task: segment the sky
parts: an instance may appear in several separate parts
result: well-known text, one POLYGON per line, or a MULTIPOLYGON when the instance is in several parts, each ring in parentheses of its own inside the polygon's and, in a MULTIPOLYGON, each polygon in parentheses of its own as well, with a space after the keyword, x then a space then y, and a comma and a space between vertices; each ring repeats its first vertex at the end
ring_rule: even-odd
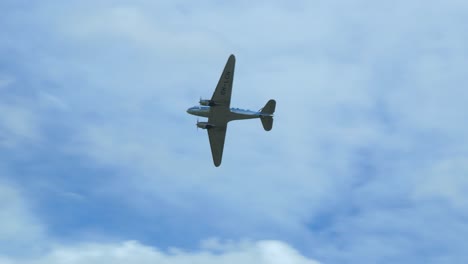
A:
POLYGON ((285 1, 116 1, 2 0, 0 22, 0 264, 111 263, 280 263, 303 264, 332 263, 468 263, 468 231, 468 2, 459 0, 419 0, 373 1, 369 0, 285 1), (196 117, 186 114, 186 109, 197 104, 200 98, 210 98, 229 54, 236 54, 236 68, 231 106, 259 110, 270 98, 277 101, 274 128, 265 133, 259 120, 236 121, 229 124, 221 168, 214 168, 206 131, 196 129, 196 117))

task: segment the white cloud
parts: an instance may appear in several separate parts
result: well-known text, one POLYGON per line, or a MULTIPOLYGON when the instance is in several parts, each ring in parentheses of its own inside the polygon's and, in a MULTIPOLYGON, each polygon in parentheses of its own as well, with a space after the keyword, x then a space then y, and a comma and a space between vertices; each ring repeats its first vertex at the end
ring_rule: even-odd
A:
MULTIPOLYGON (((308 241, 321 242, 307 224, 326 221, 328 212, 341 223, 323 224, 326 232, 335 232, 347 242, 345 255, 366 258, 368 245, 377 244, 375 262, 380 262, 379 256, 397 255, 405 245, 411 249, 420 236, 438 240, 422 219, 440 207, 430 199, 441 198, 451 203, 459 215, 466 207, 466 139, 467 131, 466 90, 466 35, 460 25, 464 25, 467 3, 462 1, 394 1, 390 3, 359 1, 350 4, 339 1, 315 2, 290 5, 281 2, 237 5, 175 4, 138 2, 127 6, 108 4, 59 7, 47 32, 57 38, 64 51, 56 53, 54 48, 44 48, 36 70, 61 88, 51 97, 43 95, 44 103, 63 107, 65 101, 71 115, 57 121, 71 128, 70 137, 64 147, 69 152, 87 157, 101 166, 119 171, 121 177, 112 179, 112 187, 93 185, 96 189, 111 188, 114 196, 150 215, 157 203, 168 203, 175 212, 214 210, 219 219, 196 215, 199 221, 208 221, 215 230, 242 236, 272 230, 308 241), (226 57, 233 52, 238 56, 233 105, 259 108, 271 97, 279 101, 274 130, 266 134, 258 121, 230 123, 222 168, 213 168, 205 131, 195 132, 195 118, 186 115, 185 109, 197 101, 199 95, 210 96, 226 57), (386 247, 388 231, 405 233, 386 247), (409 217, 399 206, 407 206, 418 214, 409 217), (350 224, 360 231, 357 235, 348 229, 350 224)), ((3 131, 28 138, 35 134, 34 111, 2 106, 10 115, 1 117, 3 131)), ((466 234, 460 221, 447 217, 438 220, 466 234)), ((333 254, 340 254, 340 239, 332 238, 333 254)), ((454 236, 443 236, 445 244, 454 244, 454 236)), ((107 245, 112 248, 126 248, 122 245, 107 245)))
POLYGON ((99 263, 137 263, 142 264, 147 263, 170 264, 199 264, 222 263, 228 264, 232 263, 279 264, 317 264, 318 262, 303 256, 288 245, 279 241, 263 241, 232 244, 229 249, 215 252, 208 250, 189 252, 174 249, 169 252, 164 252, 156 248, 146 246, 136 241, 121 242, 123 243, 105 244, 89 243, 72 246, 57 246, 48 253, 41 256, 37 256, 32 259, 24 259, 0 258, 1 263, 6 264, 57 264, 62 263, 79 264, 84 263, 88 264, 99 263))
POLYGON ((5 182, 2 177, 0 180, 0 254, 5 253, 18 254, 25 249, 30 253, 42 247, 41 243, 44 235, 44 228, 38 219, 31 213, 31 209, 26 200, 16 187, 5 182))
POLYGON ((76 12, 64 20, 68 21, 60 27, 64 34, 80 41, 106 42, 110 40, 119 46, 123 44, 145 53, 154 60, 179 60, 185 56, 193 58, 201 58, 201 52, 205 58, 218 54, 222 54, 225 50, 221 41, 214 33, 193 26, 187 28, 183 26, 191 15, 185 15, 173 5, 155 3, 149 5, 152 11, 148 13, 148 6, 130 5, 114 5, 98 8, 88 12, 76 12))
POLYGON ((39 264, 72 263, 76 264, 85 263, 158 263, 166 264, 201 263, 256 263, 274 264, 278 263, 303 264, 315 264, 320 263, 304 256, 291 246, 281 241, 274 240, 252 241, 247 240, 238 242, 230 241, 223 242, 217 239, 209 239, 201 242, 199 250, 187 251, 176 248, 170 248, 167 252, 154 247, 145 245, 137 241, 128 241, 116 243, 76 242, 65 245, 57 244, 56 240, 46 234, 45 228, 32 213, 31 207, 18 189, 4 182, 0 182, 0 237, 0 264, 39 264))
MULTIPOLYGON (((450 19, 440 21, 445 27, 426 23, 432 12, 441 17, 451 10, 446 4, 438 12, 439 4, 432 2, 422 9, 418 0, 409 4, 402 1, 384 5, 361 1, 355 6, 335 1, 330 4, 306 4, 301 8, 282 9, 275 5, 242 6, 234 8, 237 12, 224 13, 226 6, 217 6, 206 10, 192 6, 185 13, 174 6, 163 4, 154 9, 158 15, 148 12, 144 6, 119 6, 97 8, 89 13, 77 12, 60 28, 79 43, 113 44, 122 49, 145 53, 149 58, 144 67, 154 69, 155 78, 145 74, 144 80, 135 78, 139 73, 140 61, 125 60, 125 78, 105 78, 106 74, 117 76, 112 65, 90 67, 87 77, 93 86, 81 92, 98 95, 83 108, 95 105, 101 121, 88 123, 83 119, 77 132, 78 150, 107 165, 128 169, 133 172, 131 180, 123 180, 125 188, 136 184, 144 197, 156 195, 181 206, 197 206, 188 197, 199 195, 229 207, 234 214, 252 215, 252 222, 272 222, 283 225, 302 226, 302 221, 312 216, 338 192, 353 185, 356 168, 356 152, 365 149, 386 152, 376 158, 376 166, 384 164, 386 156, 392 153, 400 154, 419 146, 414 136, 422 130, 436 129, 446 134, 467 129, 453 120, 463 120, 462 102, 466 95, 454 82, 449 88, 444 84, 450 80, 464 81, 464 77, 455 70, 464 68, 456 56, 434 56, 435 49, 447 50, 453 47, 463 54, 463 46, 453 44, 464 41, 454 29, 448 32, 442 29, 455 26, 450 19), (224 50, 234 46, 238 53, 238 64, 233 101, 240 106, 261 105, 270 97, 278 99, 278 112, 274 131, 265 135, 258 123, 233 123, 229 129, 223 168, 213 170, 206 136, 191 130, 193 122, 184 112, 190 91, 195 90, 209 95, 212 89, 195 87, 196 75, 207 63, 206 73, 199 77, 213 88, 224 60, 198 57, 199 66, 182 59, 185 55, 200 52, 187 49, 195 38, 201 53, 218 55, 222 52, 212 46, 213 39, 223 39, 224 50), (220 32, 214 29, 221 17, 226 23, 226 31, 220 32), (169 74, 160 68, 161 63, 176 73, 176 77, 169 74), (196 33, 205 26, 213 30, 203 33, 196 33), (408 39, 418 40, 416 47, 409 45, 408 39), (141 81, 155 86, 137 87, 141 81), (98 68, 107 69, 96 75, 92 73, 98 68), (245 186, 246 178, 238 175, 248 175, 249 186, 245 186), (217 174, 223 174, 222 180, 216 180, 217 174), (130 46, 119 44, 121 39, 130 46), (130 102, 134 107, 123 107, 130 102), (445 98, 442 104, 438 104, 440 98, 445 98), (259 20, 266 13, 271 15, 259 20), (204 169, 197 170, 201 163, 204 169)), ((97 59, 81 61, 89 66, 96 62, 104 65, 106 57, 119 56, 117 51, 100 49, 101 55, 83 48, 82 52, 97 59)), ((411 167, 402 166, 393 173, 414 179, 411 167)), ((379 182, 374 187, 384 188, 386 181, 381 178, 371 178, 379 182)))

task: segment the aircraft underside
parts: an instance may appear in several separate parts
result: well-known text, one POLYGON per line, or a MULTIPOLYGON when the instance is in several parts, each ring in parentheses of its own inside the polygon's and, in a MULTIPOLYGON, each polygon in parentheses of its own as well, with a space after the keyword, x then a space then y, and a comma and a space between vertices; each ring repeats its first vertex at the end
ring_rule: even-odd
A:
POLYGON ((227 123, 234 120, 239 120, 260 118, 264 129, 269 132, 272 128, 273 122, 273 114, 275 110, 276 104, 275 100, 269 100, 265 106, 259 111, 253 111, 236 108, 230 108, 231 95, 232 91, 232 83, 234 75, 235 58, 232 54, 228 60, 211 99, 200 99, 199 106, 190 107, 187 111, 190 114, 208 118, 207 122, 197 122, 197 127, 207 130, 209 138, 214 165, 218 167, 221 163, 227 127, 227 123))

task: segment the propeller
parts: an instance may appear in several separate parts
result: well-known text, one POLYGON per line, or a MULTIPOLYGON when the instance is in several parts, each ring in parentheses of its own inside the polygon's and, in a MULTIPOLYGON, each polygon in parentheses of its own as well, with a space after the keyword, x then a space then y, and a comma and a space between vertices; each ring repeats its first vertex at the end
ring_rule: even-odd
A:
POLYGON ((197 122, 196 127, 198 133, 199 127, 198 128, 199 118, 197 118, 197 122))

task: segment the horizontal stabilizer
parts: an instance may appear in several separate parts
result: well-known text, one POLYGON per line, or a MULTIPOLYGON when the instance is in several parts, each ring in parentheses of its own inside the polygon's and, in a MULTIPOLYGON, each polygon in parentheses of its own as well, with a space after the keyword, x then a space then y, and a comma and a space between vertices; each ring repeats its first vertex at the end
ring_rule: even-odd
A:
POLYGON ((275 111, 276 105, 276 101, 272 99, 270 100, 269 100, 263 108, 262 107, 261 113, 264 114, 272 115, 275 111))
POLYGON ((261 120, 263 127, 266 131, 270 131, 272 129, 273 123, 273 118, 271 117, 262 117, 261 120))

